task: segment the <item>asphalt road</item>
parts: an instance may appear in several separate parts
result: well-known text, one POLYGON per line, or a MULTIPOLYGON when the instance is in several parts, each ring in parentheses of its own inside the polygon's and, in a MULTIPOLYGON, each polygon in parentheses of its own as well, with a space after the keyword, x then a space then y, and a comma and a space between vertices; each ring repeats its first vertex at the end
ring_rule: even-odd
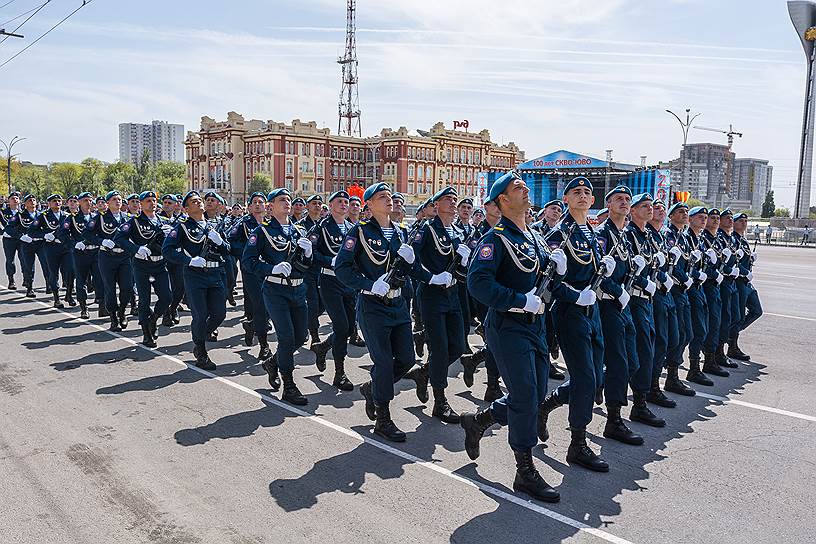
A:
MULTIPOLYGON (((816 370, 813 363, 816 334, 816 250, 761 246, 755 279, 766 313, 740 340, 754 360, 741 366, 693 399, 679 398, 678 409, 656 409, 669 423, 663 430, 632 424, 647 440, 643 447, 625 446, 602 438, 603 415, 592 419, 591 440, 613 467, 606 475, 566 465, 566 408, 553 414, 549 446, 535 451, 542 475, 562 492, 561 504, 544 506, 512 493, 514 467, 505 429, 494 428, 482 443, 482 456, 475 464, 464 455, 461 429, 434 420, 405 382, 391 409, 397 424, 409 434, 406 444, 391 445, 374 438, 358 392, 338 394, 314 367, 312 354, 304 349, 297 356, 296 379, 310 402, 303 412, 280 402, 268 389, 265 374, 241 339, 240 307, 231 310, 211 357, 219 366, 214 376, 190 367, 189 313, 170 332, 162 327, 157 351, 139 346, 140 333, 134 321, 123 334, 110 333, 104 320, 79 321, 77 308, 57 312, 40 289, 36 301, 0 288, 0 482, 0 541, 11 543, 86 543, 505 542, 769 542, 814 542, 816 419, 816 370)), ((451 403, 459 412, 481 405, 485 375, 482 368, 472 392, 456 377, 451 378, 451 403)), ((364 349, 352 348, 347 368, 356 385, 365 379, 370 362, 364 349)))

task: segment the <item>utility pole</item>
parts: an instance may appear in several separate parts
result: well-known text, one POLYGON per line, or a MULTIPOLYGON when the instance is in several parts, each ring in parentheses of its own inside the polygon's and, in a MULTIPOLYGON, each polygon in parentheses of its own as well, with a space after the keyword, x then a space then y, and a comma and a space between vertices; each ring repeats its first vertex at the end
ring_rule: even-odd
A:
POLYGON ((16 34, 14 33, 8 32, 7 33, 5 29, 0 29, 0 36, 14 37, 19 38, 24 38, 24 36, 20 34, 16 34))
MULTIPOLYGON (((692 116, 690 114, 690 108, 685 108, 686 118, 685 122, 676 114, 667 108, 665 111, 672 115, 680 124, 683 134, 683 145, 681 155, 681 190, 685 190, 687 186, 685 175, 686 171, 686 152, 688 132, 691 124, 701 113, 697 113, 692 116)), ((670 192, 672 189, 670 186, 670 192)))
POLYGON ((12 193, 11 165, 12 159, 18 155, 12 155, 11 151, 12 151, 14 145, 19 142, 24 140, 27 138, 20 138, 19 136, 15 136, 8 144, 4 140, 0 139, 0 143, 4 145, 6 149, 7 161, 7 173, 8 193, 12 193))

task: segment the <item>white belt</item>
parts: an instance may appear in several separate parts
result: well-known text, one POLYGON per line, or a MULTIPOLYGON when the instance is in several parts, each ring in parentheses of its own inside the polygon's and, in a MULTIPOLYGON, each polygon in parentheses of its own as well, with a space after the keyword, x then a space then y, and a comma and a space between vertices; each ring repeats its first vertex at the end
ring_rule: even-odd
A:
MULTIPOLYGON (((390 290, 385 294, 383 298, 392 299, 398 298, 401 294, 401 288, 399 288, 394 290, 390 290)), ((362 290, 361 293, 367 295, 376 296, 380 296, 370 291, 362 290)))
POLYGON ((527 314, 531 314, 533 313, 527 311, 522 308, 514 308, 510 308, 510 309, 506 311, 510 313, 527 314))
POLYGON ((456 285, 457 281, 456 278, 453 278, 451 283, 448 285, 442 285, 430 284, 430 283, 427 285, 434 287, 440 287, 446 289, 448 289, 456 285))
POLYGON ((149 256, 142 256, 138 254, 137 253, 134 257, 141 260, 145 260, 155 262, 161 261, 164 257, 160 255, 156 256, 151 255, 149 256))
POLYGON ((617 300, 617 297, 614 296, 605 292, 601 292, 600 299, 601 300, 617 300))
POLYGON ((101 246, 95 245, 88 245, 87 247, 86 245, 84 249, 85 251, 98 249, 101 246))
POLYGON ((633 293, 632 294, 640 298, 650 300, 652 297, 648 292, 638 287, 637 287, 633 289, 633 293))
POLYGON ((11 238, 13 237, 6 232, 3 233, 3 238, 11 238))
POLYGON ((62 244, 62 241, 58 239, 55 238, 55 239, 48 243, 55 243, 62 244))
POLYGON ((102 246, 103 251, 108 251, 110 252, 119 254, 124 252, 124 249, 116 247, 115 247, 111 249, 107 248, 104 246, 102 246))
POLYGON ((333 269, 327 268, 322 268, 321 271, 322 274, 330 276, 336 276, 336 275, 333 269))
POLYGON ((283 278, 275 276, 267 276, 266 281, 270 283, 284 285, 293 286, 298 286, 303 283, 303 279, 293 279, 283 278))
POLYGON ((205 261, 205 268, 217 268, 222 266, 222 262, 212 261, 205 261))

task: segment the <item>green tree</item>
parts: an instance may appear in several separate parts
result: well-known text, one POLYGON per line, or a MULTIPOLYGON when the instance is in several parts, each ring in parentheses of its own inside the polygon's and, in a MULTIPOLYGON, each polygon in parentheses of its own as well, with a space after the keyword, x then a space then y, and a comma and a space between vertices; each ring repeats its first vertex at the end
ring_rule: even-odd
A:
POLYGON ((80 164, 72 163, 52 163, 48 168, 48 173, 53 180, 56 188, 66 198, 70 195, 75 195, 83 189, 81 184, 82 180, 83 169, 80 164))
POLYGON ((32 165, 28 165, 20 168, 17 174, 12 176, 14 187, 24 194, 29 193, 36 195, 39 198, 43 198, 54 191, 54 183, 47 169, 42 167, 32 165))
POLYGON ((136 175, 136 169, 130 164, 119 161, 105 166, 103 177, 103 188, 104 192, 116 190, 126 194, 134 191, 133 182, 136 175))
POLYGON ((688 208, 698 207, 696 206, 708 207, 708 205, 704 202, 698 199, 694 198, 689 198, 689 200, 685 203, 690 207, 688 208))
MULTIPOLYGON (((0 182, 3 194, 5 194, 8 189, 8 162, 6 156, 0 156, 0 182)), ((18 160, 12 158, 11 165, 12 190, 19 187, 17 183, 17 177, 23 167, 18 160)))
POLYGON ((791 216, 788 208, 781 207, 779 208, 775 208, 773 216, 775 217, 779 217, 788 218, 791 216))
POLYGON ((97 195, 103 192, 104 188, 105 168, 105 164, 101 161, 92 157, 88 157, 81 162, 82 171, 81 178, 81 190, 90 192, 97 195))
POLYGON ((272 179, 269 175, 262 173, 256 173, 250 183, 248 190, 249 193, 257 192, 261 192, 265 194, 270 193, 272 186, 272 179))
POLYGON ((135 174, 133 178, 132 186, 134 192, 139 193, 150 188, 151 186, 155 185, 154 169, 150 159, 151 155, 149 150, 145 148, 135 168, 135 174))
POLYGON ((170 193, 175 194, 181 193, 185 191, 187 183, 186 176, 186 170, 184 165, 170 161, 158 161, 153 169, 153 173, 157 184, 156 189, 161 195, 170 193))
POLYGON ((776 208, 774 200, 774 192, 775 191, 771 190, 766 193, 764 201, 762 205, 761 214, 761 218, 769 218, 775 216, 775 210, 776 208))

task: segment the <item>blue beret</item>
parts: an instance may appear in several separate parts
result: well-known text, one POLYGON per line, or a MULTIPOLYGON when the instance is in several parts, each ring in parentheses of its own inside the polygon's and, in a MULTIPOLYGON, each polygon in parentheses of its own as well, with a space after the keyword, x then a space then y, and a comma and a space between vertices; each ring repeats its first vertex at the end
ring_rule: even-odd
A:
POLYGON ((723 209, 720 214, 722 216, 728 215, 733 216, 733 214, 732 210, 728 207, 724 209, 723 209))
POLYGON ((602 215, 606 214, 610 213, 609 212, 608 208, 603 208, 599 210, 596 215, 596 218, 602 215))
POLYGON ((344 190, 338 190, 333 193, 329 196, 328 201, 330 202, 337 198, 341 198, 350 199, 348 192, 344 190))
POLYGON ((605 196, 605 202, 609 200, 613 196, 616 194, 626 194, 632 197, 631 189, 624 185, 618 185, 608 192, 605 196))
POLYGON ((162 196, 161 200, 163 201, 168 199, 174 202, 178 202, 176 195, 170 194, 166 194, 162 196))
POLYGON ((226 205, 227 203, 225 199, 221 195, 216 193, 215 196, 216 198, 221 204, 226 205))
POLYGON ((666 207, 666 205, 664 201, 660 199, 655 199, 653 202, 653 206, 660 206, 664 208, 666 207))
POLYGON ((21 196, 20 192, 16 191, 12 191, 8 196, 8 198, 15 197, 20 198, 21 196))
POLYGON ((689 211, 689 215, 690 217, 694 216, 698 214, 708 214, 708 211, 706 207, 702 206, 698 206, 691 208, 689 211))
POLYGON ((137 200, 139 199, 139 195, 135 193, 130 193, 126 198, 127 201, 133 200, 137 200))
POLYGON ((717 216, 721 215, 721 213, 719 209, 715 208, 712 208, 708 210, 708 215, 717 215, 717 216))
POLYGON ((522 179, 516 171, 511 170, 494 181, 494 182, 490 189, 488 197, 485 201, 486 203, 494 200, 505 191, 508 186, 515 180, 522 179))
POLYGON ((196 196, 200 198, 201 196, 199 192, 195 190, 191 190, 185 194, 182 200, 182 206, 186 207, 187 203, 187 202, 192 196, 196 196))
POLYGON ((430 200, 431 203, 436 203, 441 199, 447 196, 458 196, 457 191, 452 187, 448 186, 440 190, 431 197, 430 200))
POLYGON ((106 202, 116 196, 120 196, 121 198, 121 194, 117 191, 115 190, 111 190, 113 191, 109 191, 105 196, 104 199, 106 202))
POLYGON ((76 198, 79 200, 86 198, 93 199, 93 197, 92 193, 86 191, 78 194, 76 198))
POLYGON ((29 200, 36 200, 36 196, 30 193, 28 193, 24 196, 23 201, 24 202, 25 202, 29 200))
POLYGON ((302 197, 297 197, 293 199, 292 202, 293 205, 298 203, 300 204, 304 204, 304 206, 306 202, 305 201, 302 197))
POLYGON ((403 194, 398 192, 396 192, 392 194, 392 200, 401 200, 399 201, 405 202, 405 198, 403 194))
POLYGON ((277 188, 272 190, 267 196, 267 201, 272 202, 276 198, 280 196, 287 196, 291 197, 291 193, 286 187, 277 188))
POLYGON ((419 204, 416 210, 416 213, 418 213, 424 209, 426 205, 426 202, 423 202, 419 204))
POLYGON ((307 203, 311 202, 315 200, 320 200, 322 203, 322 196, 318 194, 315 194, 308 197, 305 202, 307 203))
POLYGON ((157 193, 154 191, 149 190, 147 191, 143 191, 138 197, 140 201, 142 201, 146 199, 151 197, 153 198, 157 198, 157 193))
POLYGON ((361 200, 359 196, 353 195, 355 196, 351 196, 349 199, 350 202, 356 201, 357 202, 361 202, 361 200))
POLYGON ((54 200, 62 200, 62 196, 61 195, 57 193, 52 193, 54 194, 51 194, 46 198, 47 202, 50 202, 54 200))
POLYGON ((571 190, 580 187, 587 187, 591 192, 593 189, 591 182, 585 177, 581 176, 574 178, 569 182, 568 182, 564 189, 563 194, 567 194, 571 190))
POLYGON ((364 193, 363 200, 367 201, 371 199, 376 193, 383 191, 391 191, 390 187, 387 183, 383 182, 379 182, 372 185, 367 188, 364 193))
POLYGON ((249 205, 255 197, 259 197, 262 198, 265 203, 267 201, 267 197, 263 192, 257 191, 249 195, 249 197, 247 201, 249 205))
POLYGON ((733 220, 736 221, 742 219, 747 219, 748 217, 747 213, 743 212, 740 212, 733 216, 733 220))
POLYGON ((631 203, 632 208, 642 203, 647 201, 651 202, 654 200, 651 194, 645 192, 634 196, 631 203))
POLYGON ((73 195, 69 195, 67 198, 68 201, 73 200, 78 200, 78 198, 77 196, 72 194, 73 195))
POLYGON ((476 208, 473 210, 473 214, 478 214, 485 215, 485 211, 481 208, 476 208))
POLYGON ((106 202, 105 197, 101 195, 100 195, 96 197, 96 201, 97 205, 99 202, 106 202))
POLYGON ((468 204, 472 206, 473 206, 473 199, 469 197, 466 197, 458 201, 457 207, 463 204, 468 204))
POLYGON ((558 199, 553 199, 545 204, 542 209, 542 210, 554 205, 559 207, 562 213, 564 209, 564 205, 562 201, 558 199))

